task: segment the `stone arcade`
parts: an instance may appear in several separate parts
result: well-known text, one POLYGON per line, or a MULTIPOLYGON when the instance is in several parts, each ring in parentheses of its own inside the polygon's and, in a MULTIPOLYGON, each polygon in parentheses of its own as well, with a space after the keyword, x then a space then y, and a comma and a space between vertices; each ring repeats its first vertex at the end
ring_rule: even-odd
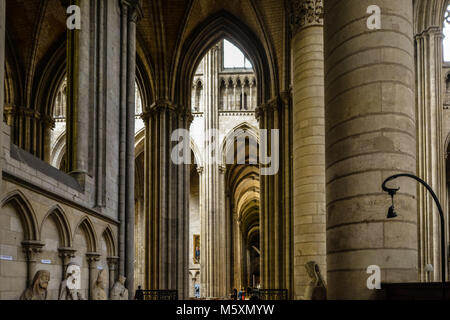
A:
POLYGON ((390 221, 385 217, 392 200, 381 189, 382 180, 397 172, 415 173, 431 185, 444 206, 448 247, 450 150, 450 3, 446 0, 95 0, 1 0, 0 5, 0 173, 0 299, 127 299, 133 299, 136 287, 151 290, 177 290, 178 298, 227 299, 235 288, 286 289, 290 299, 327 299, 378 299, 379 291, 367 287, 369 265, 379 267, 382 283, 437 282, 445 275, 440 274, 440 231, 435 204, 424 189, 409 181, 395 181, 401 188, 394 201, 399 218, 390 221), (190 130, 189 141, 183 141, 195 162, 175 164, 170 155, 179 142, 171 140, 174 130, 190 130), (277 150, 278 170, 266 176, 260 154, 272 155, 270 150, 277 150), (67 27, 68 6, 79 6, 80 29, 67 27), (79 288, 68 288, 68 266, 79 266, 79 288), (206 139, 209 131, 216 130, 215 139, 206 139))

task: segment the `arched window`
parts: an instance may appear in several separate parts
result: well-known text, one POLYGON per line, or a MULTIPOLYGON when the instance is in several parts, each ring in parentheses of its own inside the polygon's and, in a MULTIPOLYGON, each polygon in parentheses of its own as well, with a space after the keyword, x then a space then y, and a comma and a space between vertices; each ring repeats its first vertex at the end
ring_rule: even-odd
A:
POLYGON ((223 44, 224 50, 223 57, 224 69, 252 69, 253 67, 251 63, 241 50, 230 42, 224 39, 223 44))
POLYGON ((450 4, 449 4, 446 11, 445 16, 443 33, 444 33, 443 47, 444 57, 444 61, 449 62, 450 62, 450 4))
POLYGON ((143 120, 142 120, 141 116, 144 110, 142 95, 142 94, 137 82, 135 82, 135 133, 137 133, 143 129, 144 129, 145 125, 143 120))
POLYGON ((137 83, 135 83, 135 112, 136 116, 137 116, 141 115, 143 111, 142 100, 141 91, 140 93, 139 87, 137 83))
POLYGON ((65 78, 60 86, 60 87, 56 96, 55 103, 53 111, 53 118, 56 119, 65 119, 66 117, 66 113, 67 95, 66 91, 67 86, 67 82, 66 78, 65 78))

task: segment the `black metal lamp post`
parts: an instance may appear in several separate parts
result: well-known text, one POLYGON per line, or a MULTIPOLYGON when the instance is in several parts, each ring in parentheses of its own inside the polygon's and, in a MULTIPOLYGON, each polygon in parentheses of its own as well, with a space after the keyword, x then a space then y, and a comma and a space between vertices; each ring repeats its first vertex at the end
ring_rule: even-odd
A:
POLYGON ((413 179, 417 181, 423 185, 431 194, 437 206, 440 215, 441 235, 441 261, 442 283, 443 297, 445 300, 445 288, 446 268, 445 255, 446 249, 445 242, 445 238, 444 217, 442 208, 438 199, 436 195, 430 186, 424 181, 415 175, 409 174, 403 173, 405 174, 397 174, 389 177, 383 182, 382 187, 383 191, 387 192, 392 198, 392 205, 389 209, 387 217, 388 219, 397 217, 394 206, 394 196, 401 188, 390 188, 386 187, 386 183, 400 177, 408 177, 413 179))

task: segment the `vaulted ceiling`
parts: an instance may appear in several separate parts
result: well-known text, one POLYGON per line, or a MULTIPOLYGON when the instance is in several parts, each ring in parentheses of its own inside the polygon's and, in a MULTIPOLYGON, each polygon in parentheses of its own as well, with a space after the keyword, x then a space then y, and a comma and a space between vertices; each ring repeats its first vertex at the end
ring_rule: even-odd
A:
MULTIPOLYGON (((255 41, 261 44, 261 48, 268 59, 272 69, 276 75, 271 75, 278 83, 272 85, 282 91, 289 87, 288 78, 283 71, 289 62, 289 57, 286 39, 288 22, 286 16, 285 1, 275 0, 185 0, 156 0, 150 1, 142 0, 143 18, 137 25, 138 54, 145 68, 151 75, 154 100, 173 100, 174 78, 178 76, 177 71, 182 60, 183 49, 190 44, 201 26, 212 17, 218 17, 226 15, 240 22, 241 27, 256 37, 255 41)), ((239 42, 240 39, 232 39, 245 51, 248 44, 239 42)), ((269 96, 277 95, 276 89, 269 96)), ((210 39, 205 38, 203 42, 207 43, 210 39)), ((250 55, 250 59, 255 58, 250 55)), ((191 66, 194 70, 196 66, 191 66)))
POLYGON ((20 79, 16 79, 19 83, 15 84, 23 91, 16 95, 21 99, 15 102, 29 107, 31 103, 31 93, 41 72, 56 49, 62 46, 64 42, 66 29, 66 14, 60 0, 44 0, 40 1, 18 0, 6 0, 6 31, 7 43, 6 54, 7 64, 20 79))

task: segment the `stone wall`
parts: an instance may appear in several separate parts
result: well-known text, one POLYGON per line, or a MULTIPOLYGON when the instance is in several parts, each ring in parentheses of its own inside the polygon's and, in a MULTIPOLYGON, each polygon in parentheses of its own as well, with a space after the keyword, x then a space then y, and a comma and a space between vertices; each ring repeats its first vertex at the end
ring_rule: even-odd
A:
POLYGON ((86 204, 86 194, 70 186, 70 176, 55 169, 59 173, 49 174, 51 166, 36 158, 33 159, 30 165, 11 156, 11 149, 15 152, 9 141, 9 127, 5 125, 3 132, 4 149, 1 161, 4 173, 3 182, 0 192, 0 257, 0 299, 18 299, 26 287, 27 277, 32 277, 37 270, 48 270, 51 274, 48 299, 57 299, 64 266, 72 261, 78 263, 82 268, 81 278, 83 295, 87 298, 89 294, 89 264, 86 253, 99 253, 99 260, 91 266, 96 269, 100 268, 108 270, 107 258, 116 256, 118 230, 119 222, 89 208, 86 204), (25 242, 30 240, 37 242, 40 250, 32 256, 24 254, 25 242), (61 252, 75 250, 74 256, 70 259, 63 259, 61 252), (31 263, 30 275, 27 275, 27 267, 31 263), (111 229, 112 238, 107 235, 111 229))

